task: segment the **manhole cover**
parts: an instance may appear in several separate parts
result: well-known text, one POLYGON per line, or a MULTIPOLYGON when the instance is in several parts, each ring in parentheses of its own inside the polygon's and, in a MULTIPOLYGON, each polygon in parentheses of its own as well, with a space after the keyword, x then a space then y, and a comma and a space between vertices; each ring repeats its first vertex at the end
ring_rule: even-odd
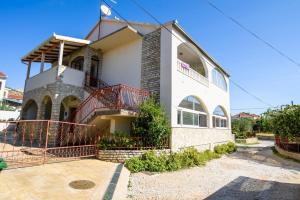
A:
POLYGON ((90 189, 94 187, 95 187, 95 183, 91 181, 87 180, 75 180, 77 181, 73 181, 69 183, 69 186, 74 189, 82 189, 82 190, 86 189, 90 189))

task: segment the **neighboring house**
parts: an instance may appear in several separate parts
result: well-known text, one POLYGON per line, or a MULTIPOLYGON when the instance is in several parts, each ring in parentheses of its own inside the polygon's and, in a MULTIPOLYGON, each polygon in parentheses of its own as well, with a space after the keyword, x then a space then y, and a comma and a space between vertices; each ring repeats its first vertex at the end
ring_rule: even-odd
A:
POLYGON ((8 87, 6 87, 4 91, 3 101, 5 104, 6 105, 17 109, 21 108, 22 104, 23 96, 23 91, 15 89, 8 87))
POLYGON ((260 118, 260 116, 258 115, 244 112, 240 112, 242 113, 239 113, 235 115, 232 116, 232 119, 236 119, 245 118, 254 119, 255 120, 260 118))
POLYGON ((0 71, 0 103, 1 105, 3 100, 5 88, 6 82, 7 77, 6 74, 0 71))
POLYGON ((154 24, 130 22, 130 25, 123 21, 108 19, 103 19, 99 28, 99 23, 92 29, 85 39, 74 38, 55 34, 35 48, 22 59, 28 66, 23 102, 22 119, 45 119, 75 121, 79 123, 95 124, 103 132, 112 133, 116 131, 130 132, 132 121, 136 115, 137 105, 148 97, 149 93, 153 94, 164 108, 169 118, 172 129, 171 146, 173 150, 191 146, 203 149, 212 148, 215 144, 222 143, 232 140, 230 117, 229 76, 224 69, 188 36, 175 20, 164 24, 169 30, 154 24), (30 78, 31 62, 40 62, 40 73, 30 78), (45 63, 52 63, 52 68, 44 70, 45 63))

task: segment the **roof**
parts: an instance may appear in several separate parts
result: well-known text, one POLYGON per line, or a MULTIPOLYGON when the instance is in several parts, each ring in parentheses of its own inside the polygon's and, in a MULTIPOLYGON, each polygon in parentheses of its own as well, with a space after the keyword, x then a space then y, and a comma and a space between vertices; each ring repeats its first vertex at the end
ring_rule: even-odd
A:
POLYGON ((233 118, 258 118, 261 116, 254 114, 243 112, 241 112, 241 113, 234 115, 233 118))
POLYGON ((109 50, 118 46, 120 46, 134 40, 138 39, 142 37, 142 34, 140 33, 135 29, 130 26, 126 26, 124 27, 119 29, 105 36, 99 40, 96 41, 90 44, 91 47, 96 49, 100 48, 102 52, 105 52, 109 50))
POLYGON ((12 88, 6 87, 8 93, 7 98, 7 99, 22 100, 23 98, 23 93, 22 91, 18 91, 18 90, 12 88))
MULTIPOLYGON (((157 24, 149 23, 139 22, 131 21, 128 23, 126 21, 113 19, 106 18, 102 18, 104 19, 101 19, 101 21, 112 22, 119 23, 129 24, 131 26, 137 25, 144 26, 152 26, 157 28, 161 27, 157 24)), ((99 19, 96 24, 95 24, 91 30, 87 35, 85 38, 86 39, 93 33, 96 28, 98 28, 99 24, 99 19)))
POLYGON ((0 71, 0 78, 7 78, 7 75, 4 73, 0 71))
POLYGON ((53 63, 54 62, 58 60, 59 49, 59 45, 61 41, 64 41, 64 56, 65 56, 88 44, 90 44, 90 41, 61 35, 58 35, 54 33, 52 36, 42 43, 37 47, 31 51, 26 55, 22 57, 22 61, 41 62, 42 58, 42 53, 46 54, 45 55, 45 62, 53 63))

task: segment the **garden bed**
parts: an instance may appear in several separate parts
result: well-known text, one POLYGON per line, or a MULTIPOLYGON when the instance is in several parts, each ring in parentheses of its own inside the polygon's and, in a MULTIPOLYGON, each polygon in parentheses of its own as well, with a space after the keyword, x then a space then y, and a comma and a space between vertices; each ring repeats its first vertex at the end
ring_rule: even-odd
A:
POLYGON ((258 138, 256 137, 251 137, 253 138, 240 139, 236 139, 237 144, 238 143, 247 144, 257 144, 258 142, 258 138))
MULTIPOLYGON (((134 157, 138 157, 142 155, 148 151, 149 150, 136 150, 130 149, 132 150, 99 150, 98 155, 98 159, 101 160, 111 162, 117 162, 122 163, 129 159, 133 158, 134 157)), ((170 154, 171 150, 169 149, 157 149, 159 150, 154 150, 157 155, 166 154, 170 154)))
POLYGON ((289 158, 294 159, 298 161, 300 161, 300 153, 290 152, 283 149, 276 145, 275 144, 275 148, 277 152, 281 155, 285 156, 289 158))

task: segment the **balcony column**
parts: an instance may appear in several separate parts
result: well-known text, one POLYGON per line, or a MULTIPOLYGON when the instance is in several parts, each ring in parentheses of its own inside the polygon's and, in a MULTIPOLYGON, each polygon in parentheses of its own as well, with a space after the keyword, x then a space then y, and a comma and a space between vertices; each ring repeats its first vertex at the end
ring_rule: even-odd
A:
POLYGON ((31 65, 31 61, 29 61, 27 65, 27 72, 26 79, 29 79, 30 77, 31 65))
POLYGON ((45 58, 45 54, 46 53, 42 52, 41 59, 40 72, 41 74, 44 70, 44 66, 45 58))
POLYGON ((58 64, 60 67, 62 65, 63 59, 64 44, 64 41, 60 41, 59 53, 58 64))

